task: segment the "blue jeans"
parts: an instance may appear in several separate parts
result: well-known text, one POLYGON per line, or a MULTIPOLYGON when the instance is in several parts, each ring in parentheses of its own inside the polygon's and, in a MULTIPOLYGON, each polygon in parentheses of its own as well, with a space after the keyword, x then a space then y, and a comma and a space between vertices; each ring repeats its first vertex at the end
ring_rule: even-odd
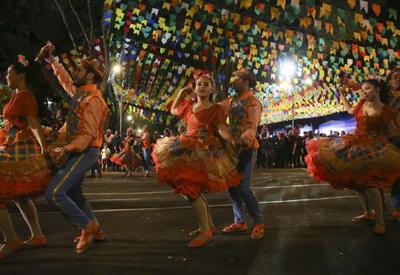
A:
POLYGON ((391 203, 392 207, 398 211, 400 210, 400 179, 398 179, 394 184, 391 189, 391 203))
POLYGON ((82 189, 82 185, 85 174, 94 164, 98 160, 100 153, 98 148, 89 148, 81 153, 72 153, 68 158, 65 164, 54 175, 45 191, 45 196, 49 202, 54 203, 73 225, 79 228, 85 228, 89 222, 96 219, 95 215, 91 207, 83 195, 82 189))
POLYGON ((142 148, 143 154, 143 168, 145 172, 148 172, 151 166, 151 159, 150 161, 151 155, 151 148, 142 148))
POLYGON ((238 186, 229 188, 229 191, 231 198, 233 208, 234 220, 235 223, 245 223, 245 215, 243 207, 243 200, 253 220, 253 224, 258 224, 262 223, 262 218, 258 202, 253 191, 249 188, 252 180, 252 174, 257 154, 257 150, 249 149, 250 150, 245 150, 240 153, 239 156, 238 170, 243 177, 242 183, 238 186))
MULTIPOLYGON (((398 179, 393 185, 391 189, 391 205, 394 209, 399 210, 400 210, 400 179, 398 179)), ((392 143, 399 149, 400 149, 400 141, 396 139, 397 140, 391 140, 392 143)))

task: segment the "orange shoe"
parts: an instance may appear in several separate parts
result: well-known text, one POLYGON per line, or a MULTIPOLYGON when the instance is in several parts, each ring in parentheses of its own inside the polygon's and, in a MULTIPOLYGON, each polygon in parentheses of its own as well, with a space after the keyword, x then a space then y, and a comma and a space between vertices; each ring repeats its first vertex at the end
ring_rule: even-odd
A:
POLYGON ((8 256, 22 249, 23 243, 21 240, 18 239, 14 241, 7 241, 3 243, 0 247, 0 260, 2 260, 8 256))
POLYGON ((380 224, 376 224, 372 229, 372 233, 373 232, 379 235, 383 235, 384 234, 386 230, 385 231, 385 226, 380 224))
POLYGON ((243 224, 234 223, 230 225, 223 228, 222 231, 224 233, 232 233, 243 232, 247 231, 247 224, 243 223, 243 224))
POLYGON ((374 221, 376 217, 375 211, 373 210, 369 213, 365 212, 362 214, 358 216, 356 216, 352 218, 352 222, 369 221, 374 221))
MULTIPOLYGON (((198 229, 196 229, 190 232, 189 233, 188 235, 193 237, 199 235, 201 231, 199 227, 198 229)), ((211 226, 213 227, 210 227, 211 232, 213 235, 217 233, 217 228, 215 226, 211 226)))
POLYGON ((252 230, 250 237, 253 240, 258 240, 263 238, 264 237, 264 233, 265 229, 264 224, 255 224, 252 230))
POLYGON ((37 248, 45 246, 48 242, 45 236, 42 236, 38 237, 32 237, 27 240, 23 242, 23 247, 21 248, 25 250, 28 249, 37 248))
POLYGON ((81 253, 88 249, 93 242, 94 238, 94 237, 99 230, 99 225, 94 221, 92 221, 88 223, 88 225, 81 232, 81 234, 79 238, 79 240, 76 246, 76 251, 77 253, 81 253))
MULTIPOLYGON (((106 238, 106 233, 102 230, 100 229, 94 236, 93 241, 95 242, 100 241, 104 241, 106 238)), ((76 244, 79 242, 80 236, 80 235, 75 238, 73 243, 76 244)))
POLYGON ((198 236, 191 240, 188 245, 189 248, 199 248, 204 246, 208 243, 212 241, 212 236, 211 230, 207 230, 209 231, 201 232, 198 235, 198 236))
POLYGON ((395 218, 400 218, 400 210, 396 210, 392 212, 392 216, 395 218))
POLYGON ((125 178, 126 177, 130 177, 132 175, 129 171, 129 173, 126 173, 122 176, 125 178))

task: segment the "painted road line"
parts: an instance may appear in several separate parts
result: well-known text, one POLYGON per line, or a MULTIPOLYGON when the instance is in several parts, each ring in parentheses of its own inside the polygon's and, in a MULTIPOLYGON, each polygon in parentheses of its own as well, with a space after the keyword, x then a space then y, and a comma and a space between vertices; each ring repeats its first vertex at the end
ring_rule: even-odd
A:
MULTIPOLYGON (((263 205, 272 204, 296 203, 306 202, 321 201, 333 200, 348 199, 354 199, 358 197, 354 195, 349 195, 347 196, 342 196, 324 197, 318 198, 296 199, 283 200, 267 201, 259 201, 259 204, 263 205)), ((184 209, 189 209, 192 207, 188 205, 186 206, 163 207, 145 208, 131 208, 109 209, 102 209, 94 210, 94 212, 99 213, 125 212, 149 211, 175 210, 184 209)), ((211 208, 216 208, 231 207, 231 203, 227 204, 218 204, 210 205, 211 208)), ((44 211, 40 213, 52 214, 59 213, 58 211, 44 211)))
MULTIPOLYGON (((175 194, 172 190, 170 191, 159 191, 139 192, 128 192, 108 193, 85 193, 85 196, 105 196, 109 195, 113 196, 120 195, 144 195, 165 194, 175 194)), ((327 186, 330 184, 314 184, 316 185, 310 184, 305 184, 301 185, 294 185, 278 186, 280 185, 274 186, 257 186, 251 188, 254 189, 270 189, 289 188, 293 188, 312 187, 323 186, 327 186)))

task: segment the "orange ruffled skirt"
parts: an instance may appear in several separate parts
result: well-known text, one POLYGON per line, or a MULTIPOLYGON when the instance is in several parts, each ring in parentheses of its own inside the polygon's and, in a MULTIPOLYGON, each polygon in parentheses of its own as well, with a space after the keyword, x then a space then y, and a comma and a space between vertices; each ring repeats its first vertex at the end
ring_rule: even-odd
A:
POLYGON ((324 181, 328 182, 336 189, 341 189, 348 188, 356 190, 361 190, 368 187, 383 188, 391 187, 400 176, 400 151, 382 136, 361 136, 349 135, 342 138, 322 138, 310 140, 306 145, 308 154, 305 158, 309 174, 319 182, 324 181))
POLYGON ((233 148, 225 148, 219 139, 215 137, 209 137, 201 141, 196 137, 180 136, 179 138, 171 137, 166 137, 159 139, 153 149, 152 157, 156 168, 158 182, 169 184, 176 192, 193 198, 197 198, 201 192, 215 192, 224 191, 233 186, 239 185, 242 179, 236 168, 237 166, 237 160, 234 155, 233 148))
POLYGON ((115 154, 110 157, 110 161, 120 166, 125 165, 129 168, 136 168, 140 166, 141 164, 142 159, 141 159, 140 155, 137 154, 131 151, 127 152, 123 152, 116 154, 115 154))

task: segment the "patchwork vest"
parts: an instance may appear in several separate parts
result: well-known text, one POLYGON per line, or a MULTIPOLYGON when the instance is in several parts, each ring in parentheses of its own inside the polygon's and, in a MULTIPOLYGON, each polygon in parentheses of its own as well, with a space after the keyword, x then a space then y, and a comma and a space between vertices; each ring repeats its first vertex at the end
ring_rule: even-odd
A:
POLYGON ((103 111, 101 115, 101 123, 98 130, 97 136, 89 146, 90 147, 98 147, 102 146, 102 136, 106 126, 108 115, 108 109, 107 105, 102 96, 100 90, 78 90, 74 95, 71 101, 69 111, 67 117, 67 131, 66 133, 67 141, 70 142, 78 136, 83 134, 83 115, 85 111, 90 100, 94 98, 98 98, 104 106, 103 111))
MULTIPOLYGON (((235 100, 231 99, 229 106, 229 128, 234 140, 239 140, 242 134, 246 130, 246 126, 243 122, 247 117, 247 109, 253 104, 258 100, 252 95, 242 99, 235 100)), ((257 139, 255 139, 253 143, 252 148, 258 148, 259 146, 257 139)))
MULTIPOLYGON (((387 132, 389 139, 393 142, 398 146, 400 146, 400 129, 393 120, 388 125, 388 130, 387 132)), ((395 110, 399 112, 400 112, 400 96, 393 96, 390 100, 389 105, 395 110)))

